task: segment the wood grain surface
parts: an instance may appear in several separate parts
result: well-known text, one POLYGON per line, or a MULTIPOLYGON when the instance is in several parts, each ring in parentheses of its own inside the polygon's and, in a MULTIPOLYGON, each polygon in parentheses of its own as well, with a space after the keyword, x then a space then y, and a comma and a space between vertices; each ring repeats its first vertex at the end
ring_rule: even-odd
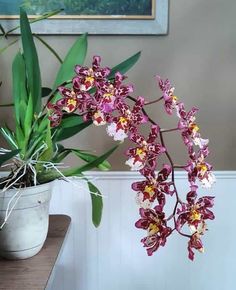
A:
POLYGON ((49 220, 49 229, 48 236, 44 245, 41 251, 35 256, 31 258, 24 260, 11 261, 2 259, 0 259, 0 290, 41 290, 45 289, 46 285, 56 261, 68 229, 71 221, 71 217, 64 215, 50 215, 49 220))

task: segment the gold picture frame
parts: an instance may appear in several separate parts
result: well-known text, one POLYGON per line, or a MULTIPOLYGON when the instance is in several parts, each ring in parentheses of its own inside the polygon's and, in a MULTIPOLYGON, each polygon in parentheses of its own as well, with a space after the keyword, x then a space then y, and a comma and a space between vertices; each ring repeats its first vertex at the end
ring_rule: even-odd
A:
MULTIPOLYGON (((168 0, 146 0, 151 2, 151 6, 150 13, 147 15, 108 15, 66 15, 60 14, 53 16, 42 22, 33 24, 34 33, 45 34, 79 34, 87 32, 90 34, 120 34, 124 35, 141 34, 166 34, 168 29, 168 0)), ((0 10, 0 24, 8 29, 17 25, 19 17, 19 15, 2 15, 0 10)), ((40 15, 28 15, 32 19, 40 15)), ((7 0, 3 0, 8 4, 7 0)))
MULTIPOLYGON (((150 14, 146 15, 138 14, 125 15, 125 14, 102 15, 92 14, 91 15, 87 14, 82 15, 64 14, 59 14, 51 17, 51 19, 155 19, 155 15, 156 1, 154 0, 145 0, 150 2, 151 5, 150 14)), ((9 19, 7 20, 14 19, 19 19, 19 15, 1 15, 0 13, 0 19, 9 19)), ((34 15, 28 14, 28 18, 33 19, 35 18, 39 15, 34 15)), ((0 4, 1 4, 1 0, 0 0, 0 4)), ((77 0, 80 1, 82 0, 77 0)), ((56 7, 59 8, 61 7, 56 7)))

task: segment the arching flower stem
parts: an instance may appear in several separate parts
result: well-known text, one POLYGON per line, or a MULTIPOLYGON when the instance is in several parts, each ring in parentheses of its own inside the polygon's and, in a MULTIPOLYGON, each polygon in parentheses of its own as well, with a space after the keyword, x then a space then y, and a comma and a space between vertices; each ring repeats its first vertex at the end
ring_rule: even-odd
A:
POLYGON ((171 132, 179 130, 179 128, 172 128, 170 129, 160 129, 160 130, 162 133, 171 132))
POLYGON ((153 101, 147 102, 146 101, 144 105, 147 106, 145 105, 150 105, 158 102, 162 100, 163 98, 163 96, 153 101))

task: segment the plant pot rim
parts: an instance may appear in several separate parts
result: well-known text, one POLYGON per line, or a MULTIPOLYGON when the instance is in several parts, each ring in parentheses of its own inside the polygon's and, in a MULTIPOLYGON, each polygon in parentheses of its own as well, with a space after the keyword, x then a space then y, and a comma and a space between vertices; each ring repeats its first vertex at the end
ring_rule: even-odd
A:
POLYGON ((30 187, 16 188, 11 188, 3 192, 1 188, 0 191, 0 198, 4 198, 6 197, 5 194, 8 193, 14 193, 18 191, 24 192, 22 194, 22 196, 26 195, 30 195, 33 190, 40 191, 49 190, 51 186, 54 181, 51 181, 49 182, 37 185, 29 186, 30 187))

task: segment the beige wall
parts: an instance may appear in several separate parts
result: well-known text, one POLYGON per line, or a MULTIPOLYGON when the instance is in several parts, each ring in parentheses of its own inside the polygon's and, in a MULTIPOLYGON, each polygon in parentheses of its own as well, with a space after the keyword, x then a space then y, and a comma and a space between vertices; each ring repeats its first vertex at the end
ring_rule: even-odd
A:
MULTIPOLYGON (((194 105, 200 107, 199 120, 202 135, 210 139, 211 156, 208 161, 214 164, 215 169, 222 170, 226 169, 231 170, 236 170, 236 157, 235 148, 236 140, 235 127, 236 115, 235 111, 236 105, 236 34, 235 30, 236 24, 235 16, 236 6, 236 0, 172 0, 170 4, 169 35, 165 36, 89 36, 89 46, 87 64, 89 64, 92 56, 96 54, 102 55, 104 64, 110 66, 114 65, 138 51, 142 50, 142 58, 129 74, 129 80, 136 85, 135 94, 148 96, 151 100, 161 93, 157 89, 153 76, 158 73, 164 77, 169 77, 172 81, 176 88, 176 93, 186 104, 187 109, 194 105)), ((104 128, 91 128, 68 143, 83 149, 96 150, 99 154, 112 146, 113 142, 106 134, 104 128)), ((15 47, 0 57, 0 78, 3 82, 2 88, 0 88, 1 102, 10 100, 10 67, 15 47)), ((39 44, 38 46, 44 85, 48 86, 52 83, 57 67, 57 63, 47 50, 39 44)), ((63 56, 76 38, 73 36, 48 36, 44 38, 63 56)), ((167 143, 179 163, 185 158, 184 148, 174 134, 168 137, 167 143)), ((167 128, 174 125, 174 118, 168 120, 162 113, 159 105, 153 105, 149 110, 152 117, 167 128)), ((127 144, 123 144, 117 152, 110 159, 114 170, 124 170, 129 169, 124 164, 125 158, 121 153, 127 148, 127 144)), ((12 118, 10 110, 0 110, 0 122, 4 122, 12 118)), ((69 162, 75 164, 75 160, 69 162)))

